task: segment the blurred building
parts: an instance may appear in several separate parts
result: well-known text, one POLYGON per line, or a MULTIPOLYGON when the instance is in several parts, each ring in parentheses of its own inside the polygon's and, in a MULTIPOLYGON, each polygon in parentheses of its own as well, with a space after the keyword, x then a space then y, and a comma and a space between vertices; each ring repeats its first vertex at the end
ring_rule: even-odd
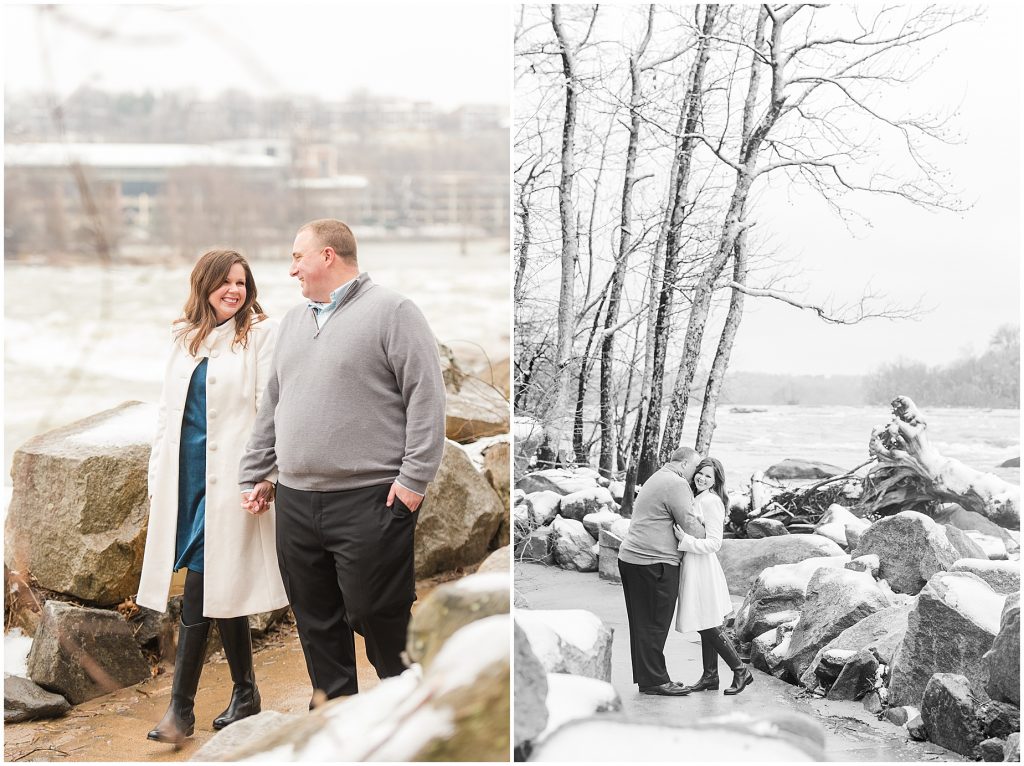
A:
POLYGON ((261 100, 233 92, 213 101, 192 101, 188 94, 130 95, 83 91, 66 104, 62 137, 38 98, 24 98, 5 112, 5 253, 10 257, 58 252, 91 254, 107 250, 113 258, 150 258, 156 255, 192 257, 198 248, 230 244, 254 255, 265 249, 279 250, 299 222, 320 217, 342 217, 363 237, 428 237, 462 239, 507 236, 509 221, 508 123, 506 111, 494 105, 468 105, 447 112, 427 103, 375 98, 361 93, 340 104, 290 99, 261 100))

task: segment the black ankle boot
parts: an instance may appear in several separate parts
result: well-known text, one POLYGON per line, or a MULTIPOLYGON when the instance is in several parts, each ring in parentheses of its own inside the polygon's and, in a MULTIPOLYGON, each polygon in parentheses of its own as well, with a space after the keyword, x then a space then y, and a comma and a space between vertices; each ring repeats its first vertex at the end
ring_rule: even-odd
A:
POLYGON ((704 631, 700 631, 703 669, 703 673, 696 683, 688 687, 691 692, 710 690, 718 690, 720 683, 717 664, 718 656, 713 643, 704 631))
POLYGON ((227 709, 213 721, 213 728, 218 730, 246 717, 259 713, 261 709, 261 701, 259 692, 255 682, 250 632, 248 618, 242 617, 216 620, 221 637, 233 684, 232 696, 227 709))
POLYGON ((167 711, 156 727, 146 735, 149 740, 177 744, 194 733, 194 702, 200 676, 205 659, 205 653, 210 623, 205 621, 194 625, 179 624, 178 641, 172 686, 171 701, 167 711))
POLYGON ((750 670, 740 659, 732 643, 720 628, 707 631, 712 644, 717 652, 727 663, 734 673, 733 684, 724 690, 724 695, 734 695, 738 694, 753 681, 753 675, 750 670))

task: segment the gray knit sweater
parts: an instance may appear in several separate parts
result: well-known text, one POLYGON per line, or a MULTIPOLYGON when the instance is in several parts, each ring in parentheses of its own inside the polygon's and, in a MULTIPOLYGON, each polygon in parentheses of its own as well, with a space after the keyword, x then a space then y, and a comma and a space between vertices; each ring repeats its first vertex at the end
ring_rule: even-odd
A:
POLYGON ((694 498, 688 482, 676 463, 668 463, 655 473, 645 482, 636 498, 627 534, 620 547, 618 558, 628 563, 646 565, 662 563, 678 566, 681 557, 672 528, 673 524, 680 524, 687 533, 698 538, 705 538, 705 533, 693 510, 694 498))
POLYGON ((319 331, 311 310, 304 304, 289 310, 280 324, 273 367, 240 468, 239 485, 244 489, 269 476, 276 464, 280 483, 294 489, 310 491, 339 491, 386 483, 396 479, 414 492, 423 493, 440 465, 445 439, 445 392, 435 338, 420 310, 409 300, 372 282, 365 272, 355 280, 339 305, 319 331))

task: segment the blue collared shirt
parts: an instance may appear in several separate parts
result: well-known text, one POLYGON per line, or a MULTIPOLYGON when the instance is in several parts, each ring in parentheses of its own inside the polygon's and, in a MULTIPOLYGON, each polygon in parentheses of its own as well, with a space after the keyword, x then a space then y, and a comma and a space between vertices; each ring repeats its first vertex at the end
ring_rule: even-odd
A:
POLYGON ((328 317, 334 312, 354 281, 354 279, 348 281, 331 292, 329 302, 323 303, 309 300, 307 306, 314 311, 314 318, 317 324, 318 329, 322 328, 328 317))

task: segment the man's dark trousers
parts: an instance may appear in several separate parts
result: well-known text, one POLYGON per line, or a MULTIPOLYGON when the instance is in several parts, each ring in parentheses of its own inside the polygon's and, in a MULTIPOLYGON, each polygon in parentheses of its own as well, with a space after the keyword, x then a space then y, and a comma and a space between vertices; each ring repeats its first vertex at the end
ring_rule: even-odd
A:
POLYGON ((401 674, 405 669, 402 658, 412 603, 415 599, 414 538, 417 516, 396 498, 390 508, 386 505, 391 483, 339 492, 302 491, 278 484, 276 498, 276 531, 278 559, 284 586, 293 611, 311 682, 329 698, 358 693, 354 631, 364 637, 367 656, 381 679, 401 674))
POLYGON ((663 563, 639 565, 618 560, 618 564, 626 605, 634 683, 638 684, 641 689, 660 685, 670 681, 665 662, 664 648, 670 628, 679 587, 679 567, 663 563))

